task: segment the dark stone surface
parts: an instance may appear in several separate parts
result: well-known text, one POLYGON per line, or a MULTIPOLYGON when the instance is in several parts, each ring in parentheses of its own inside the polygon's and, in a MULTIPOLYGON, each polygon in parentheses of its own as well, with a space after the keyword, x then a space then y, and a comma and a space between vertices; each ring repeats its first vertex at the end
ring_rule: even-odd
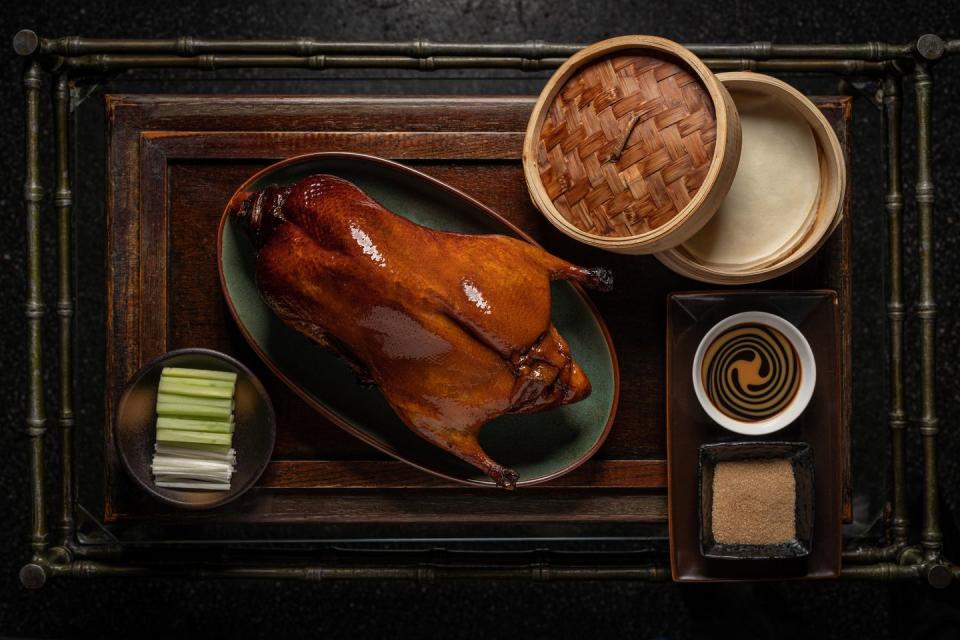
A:
MULTIPOLYGON (((160 580, 54 581, 38 592, 23 591, 16 575, 27 559, 27 466, 23 419, 25 402, 23 294, 22 101, 18 79, 21 66, 9 43, 17 30, 26 26, 46 35, 263 37, 304 35, 324 39, 408 39, 504 41, 531 39, 587 42, 622 33, 654 33, 684 42, 773 40, 783 42, 908 41, 927 31, 960 38, 960 19, 956 2, 865 2, 718 3, 707 0, 572 3, 354 0, 350 2, 167 3, 19 2, 0 11, 0 33, 7 39, 0 49, 0 99, 5 107, 1 141, 8 152, 0 157, 0 208, 8 222, 0 227, 0 325, 3 434, 0 465, 0 634, 25 636, 164 635, 206 631, 218 634, 351 637, 392 635, 449 636, 589 637, 602 632, 640 638, 720 636, 738 632, 746 637, 846 637, 857 633, 878 637, 956 638, 960 633, 959 587, 936 593, 917 584, 842 583, 677 586, 640 584, 382 583, 309 585, 285 582, 176 582, 160 580)), ((938 310, 938 409, 941 420, 942 513, 948 548, 956 557, 960 488, 960 391, 960 341, 955 330, 960 319, 960 236, 956 231, 960 157, 960 59, 936 68, 934 158, 937 205, 935 238, 938 310)), ((860 451, 886 437, 886 383, 881 353, 884 345, 885 219, 882 204, 882 150, 876 135, 877 113, 861 99, 857 112, 855 180, 855 443, 860 451)), ((54 227, 48 178, 43 222, 47 321, 44 358, 52 372, 56 343, 55 322, 54 227)), ((906 163, 908 265, 916 258, 912 179, 914 163, 906 163)), ((885 465, 874 455, 854 457, 857 476, 883 483, 885 465)), ((96 257, 102 250, 102 229, 82 222, 78 226, 78 245, 96 257)), ((914 521, 919 518, 919 466, 913 463, 910 489, 914 521)), ((911 265, 906 271, 907 303, 916 300, 917 271, 911 265)), ((80 424, 89 429, 100 407, 79 405, 80 424)), ((907 348, 918 347, 915 316, 908 316, 907 348)), ((917 431, 911 426, 909 455, 918 460, 917 431)), ((462 90, 499 90, 477 79, 462 90)), ((48 411, 55 411, 53 379, 48 378, 48 411)), ((911 416, 916 416, 918 396, 912 388, 908 398, 911 416)), ((908 380, 916 381, 917 360, 908 357, 908 380)), ((99 371, 100 363, 80 361, 81 369, 99 371)), ((42 136, 51 136, 49 119, 45 113, 42 136)), ((94 291, 80 310, 98 304, 94 291)), ((43 148, 44 167, 50 167, 50 148, 43 148)), ((912 131, 908 129, 907 152, 912 151, 912 131)), ((427 90, 439 80, 423 80, 427 90)))

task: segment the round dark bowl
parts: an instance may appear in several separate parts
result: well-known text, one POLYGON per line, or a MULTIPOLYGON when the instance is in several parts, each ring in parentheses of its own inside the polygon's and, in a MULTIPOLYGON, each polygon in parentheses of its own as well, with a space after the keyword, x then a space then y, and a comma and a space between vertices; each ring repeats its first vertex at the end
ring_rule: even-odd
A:
POLYGON ((228 503, 243 494, 259 479, 271 458, 275 437, 275 413, 271 402, 263 386, 250 370, 230 356, 209 349, 191 348, 169 352, 148 363, 129 382, 119 401, 114 428, 115 441, 122 463, 136 483, 162 502, 186 509, 209 509, 228 503), (236 470, 231 480, 231 488, 225 491, 181 490, 157 487, 154 483, 151 468, 156 436, 156 394, 163 366, 189 367, 234 372, 238 374, 235 392, 235 430, 232 447, 237 451, 236 470))

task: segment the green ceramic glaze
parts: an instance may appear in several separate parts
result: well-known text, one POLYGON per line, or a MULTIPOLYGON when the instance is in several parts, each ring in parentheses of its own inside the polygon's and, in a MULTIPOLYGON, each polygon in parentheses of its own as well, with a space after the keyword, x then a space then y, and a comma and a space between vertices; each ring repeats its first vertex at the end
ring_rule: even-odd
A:
MULTIPOLYGON (((360 386, 352 372, 337 356, 319 347, 278 319, 262 301, 254 280, 254 252, 242 232, 228 219, 221 227, 221 270, 225 296, 255 349, 304 399, 339 422, 344 428, 390 454, 425 469, 452 479, 493 486, 492 481, 482 472, 420 439, 398 419, 377 388, 360 386)), ((485 425, 480 436, 482 446, 496 460, 519 471, 521 485, 540 481, 567 472, 588 458, 605 438, 615 410, 618 380, 616 360, 601 323, 581 293, 568 283, 553 283, 552 318, 591 381, 594 390, 586 400, 542 413, 504 416, 485 425)), ((346 154, 316 154, 282 163, 259 174, 245 189, 251 192, 272 183, 290 183, 316 173, 328 173, 350 180, 392 211, 427 227, 458 232, 516 234, 473 202, 418 173, 385 161, 346 154)))

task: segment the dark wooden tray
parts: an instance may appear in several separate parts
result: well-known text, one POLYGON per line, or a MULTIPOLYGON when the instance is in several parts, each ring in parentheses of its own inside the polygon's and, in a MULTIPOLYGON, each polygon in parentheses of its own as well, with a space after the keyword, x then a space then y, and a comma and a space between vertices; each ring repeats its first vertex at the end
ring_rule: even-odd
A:
POLYGON ((666 342, 668 365, 667 380, 667 436, 670 455, 669 474, 670 548, 672 575, 675 581, 702 581, 743 579, 824 578, 839 576, 841 556, 840 484, 843 464, 840 425, 839 317, 837 299, 833 291, 725 292, 681 294, 669 296, 666 342), (700 446, 711 442, 784 441, 809 443, 812 452, 814 472, 813 542, 809 557, 784 560, 734 560, 706 558, 700 551, 700 502, 698 492, 700 446), (808 340, 816 363, 816 382, 813 395, 803 414, 790 426, 770 435, 746 436, 727 431, 711 420, 696 398, 690 373, 694 355, 703 336, 721 319, 745 311, 760 311, 775 314, 793 323, 808 340))
MULTIPOLYGON (((671 291, 710 288, 672 274, 652 258, 614 255, 582 246, 557 232, 529 203, 520 163, 521 144, 533 98, 214 96, 107 95, 108 143, 107 387, 105 400, 109 426, 123 384, 144 363, 169 349, 203 346, 231 353, 260 375, 276 405, 278 422, 275 456, 255 491, 215 512, 220 522, 665 522, 666 500, 664 349, 666 295, 671 291), (220 296, 215 257, 215 233, 224 201, 250 174, 278 159, 314 151, 354 151, 395 159, 459 188, 493 208, 555 253, 580 264, 607 266, 615 271, 619 282, 614 293, 591 295, 610 328, 621 364, 621 397, 617 418, 607 442, 594 459, 564 478, 509 494, 454 485, 387 458, 318 416, 270 374, 244 343, 220 296)), ((796 272, 767 284, 772 288, 832 288, 839 292, 843 346, 844 458, 848 461, 849 403, 850 208, 841 226, 819 254, 796 272)), ((163 506, 138 490, 119 467, 110 428, 106 428, 106 495, 103 514, 107 522, 144 518, 178 522, 200 517, 163 506)), ((849 98, 815 98, 848 150, 849 98)), ((849 482, 845 480, 846 511, 849 515, 849 482)))

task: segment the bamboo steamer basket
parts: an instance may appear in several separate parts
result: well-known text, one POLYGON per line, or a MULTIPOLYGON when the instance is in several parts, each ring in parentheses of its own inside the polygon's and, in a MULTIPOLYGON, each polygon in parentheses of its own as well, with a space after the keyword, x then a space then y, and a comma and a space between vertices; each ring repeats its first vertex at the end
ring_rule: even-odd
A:
POLYGON ((814 205, 814 220, 810 229, 790 252, 771 263, 755 270, 731 270, 700 264, 682 245, 657 254, 657 258, 671 270, 690 278, 714 284, 731 285, 757 283, 781 276, 796 268, 812 256, 826 241, 841 221, 847 181, 845 158, 840 144, 832 127, 817 107, 799 91, 781 80, 766 75, 748 72, 721 73, 717 77, 735 97, 742 91, 769 95, 792 108, 810 127, 816 143, 819 165, 820 187, 814 205))
POLYGON ((522 158, 525 177, 533 204, 563 233, 586 244, 614 252, 630 254, 656 253, 680 244, 702 228, 719 207, 734 179, 740 155, 740 120, 728 91, 696 56, 673 41, 651 36, 622 36, 595 43, 569 58, 548 81, 533 109, 525 135, 522 158))

